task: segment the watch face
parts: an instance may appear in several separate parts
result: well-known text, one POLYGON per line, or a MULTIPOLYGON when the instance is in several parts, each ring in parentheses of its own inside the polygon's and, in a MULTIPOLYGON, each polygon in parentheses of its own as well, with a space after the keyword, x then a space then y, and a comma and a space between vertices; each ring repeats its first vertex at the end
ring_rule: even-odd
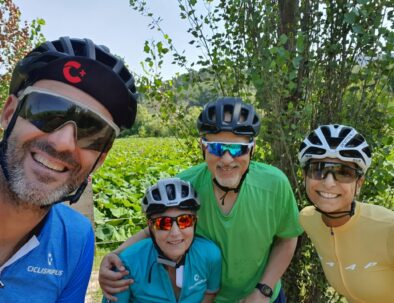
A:
POLYGON ((256 285, 256 289, 257 287, 263 295, 267 297, 272 297, 273 293, 272 289, 268 286, 268 285, 259 283, 256 285))

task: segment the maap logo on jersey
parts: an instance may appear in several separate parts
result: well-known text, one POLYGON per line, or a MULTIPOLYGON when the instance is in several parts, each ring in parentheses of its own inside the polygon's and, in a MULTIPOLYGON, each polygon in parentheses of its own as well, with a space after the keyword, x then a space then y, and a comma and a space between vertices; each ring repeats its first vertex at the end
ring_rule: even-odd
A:
POLYGON ((81 82, 83 77, 86 75, 86 71, 82 68, 80 63, 76 61, 70 61, 66 62, 63 68, 63 74, 66 80, 71 83, 75 84, 81 82))

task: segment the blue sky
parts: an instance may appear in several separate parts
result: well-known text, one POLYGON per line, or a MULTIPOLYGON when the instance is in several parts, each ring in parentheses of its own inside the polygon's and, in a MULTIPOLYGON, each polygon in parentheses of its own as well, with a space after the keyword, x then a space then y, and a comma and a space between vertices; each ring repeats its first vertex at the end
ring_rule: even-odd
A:
MULTIPOLYGON (((20 8, 22 15, 20 19, 30 21, 38 17, 43 19, 47 22, 42 31, 47 40, 54 40, 62 36, 67 36, 81 38, 89 38, 98 44, 103 44, 109 47, 112 52, 124 58, 127 63, 136 74, 142 74, 142 69, 139 63, 146 58, 143 49, 145 40, 158 40, 161 34, 148 28, 151 19, 142 16, 131 8, 128 0, 14 0, 15 4, 20 8)), ((197 51, 187 43, 192 38, 186 33, 187 23, 179 18, 179 11, 176 0, 148 0, 149 6, 154 12, 162 17, 163 21, 162 25, 166 32, 170 34, 178 50, 185 50, 189 57, 197 57, 197 51)), ((162 73, 165 79, 171 78, 177 72, 185 72, 178 67, 171 65, 171 57, 168 57, 162 73)))

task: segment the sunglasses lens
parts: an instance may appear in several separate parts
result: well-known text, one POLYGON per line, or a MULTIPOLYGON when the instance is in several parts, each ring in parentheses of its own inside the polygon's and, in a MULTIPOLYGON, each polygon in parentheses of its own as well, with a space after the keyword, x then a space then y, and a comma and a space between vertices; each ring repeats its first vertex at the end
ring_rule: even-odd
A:
POLYGON ((171 217, 160 217, 155 219, 155 225, 156 229, 161 230, 171 230, 173 221, 171 217))
POLYGON ((177 223, 180 229, 184 229, 190 227, 194 225, 195 219, 196 217, 192 215, 184 214, 186 215, 181 215, 177 217, 177 223))
POLYGON ((356 180, 360 175, 356 169, 340 163, 320 162, 316 162, 310 164, 307 169, 307 177, 317 180, 322 180, 326 178, 329 172, 333 174, 335 180, 341 183, 350 183, 356 180))
POLYGON ((247 153, 249 149, 248 145, 243 144, 239 144, 233 143, 235 144, 229 144, 213 142, 212 143, 208 142, 207 143, 208 152, 216 156, 221 157, 225 154, 227 150, 233 158, 241 156, 247 153))
POLYGON ((163 216, 163 217, 152 218, 151 221, 153 224, 154 229, 159 230, 163 230, 167 231, 171 230, 174 221, 178 223, 177 224, 180 229, 184 229, 190 227, 192 227, 196 221, 196 216, 191 214, 183 214, 185 215, 180 215, 176 217, 163 216))
POLYGON ((107 145, 110 146, 116 136, 115 130, 102 119, 99 115, 68 100, 60 97, 38 92, 32 92, 24 97, 22 101, 22 106, 18 115, 27 120, 43 132, 50 133, 54 131, 69 121, 74 121, 77 128, 77 142, 80 147, 100 151, 107 145))

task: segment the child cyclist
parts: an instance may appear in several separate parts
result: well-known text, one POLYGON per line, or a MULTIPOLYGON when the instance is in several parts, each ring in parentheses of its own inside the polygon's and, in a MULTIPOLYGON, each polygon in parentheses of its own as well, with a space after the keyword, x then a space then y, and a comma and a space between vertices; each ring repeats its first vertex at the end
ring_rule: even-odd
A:
POLYGON ((142 201, 142 208, 147 217, 149 230, 151 237, 138 242, 124 250, 120 255, 122 262, 129 271, 129 277, 135 281, 126 291, 117 294, 117 302, 150 302, 154 303, 169 302, 213 302, 216 293, 219 289, 221 274, 221 254, 219 248, 212 242, 201 237, 195 237, 197 218, 196 213, 200 206, 196 193, 189 183, 176 178, 161 179, 148 189, 142 201))
POLYGON ((332 286, 350 302, 370 303, 381 302, 394 302, 394 212, 381 206, 356 202, 355 198, 358 194, 365 179, 365 174, 371 163, 371 151, 364 137, 351 127, 336 124, 319 126, 300 145, 299 158, 304 174, 304 181, 307 197, 314 206, 309 206, 303 209, 300 214, 300 221, 305 231, 311 239, 319 255, 326 278, 332 286))

